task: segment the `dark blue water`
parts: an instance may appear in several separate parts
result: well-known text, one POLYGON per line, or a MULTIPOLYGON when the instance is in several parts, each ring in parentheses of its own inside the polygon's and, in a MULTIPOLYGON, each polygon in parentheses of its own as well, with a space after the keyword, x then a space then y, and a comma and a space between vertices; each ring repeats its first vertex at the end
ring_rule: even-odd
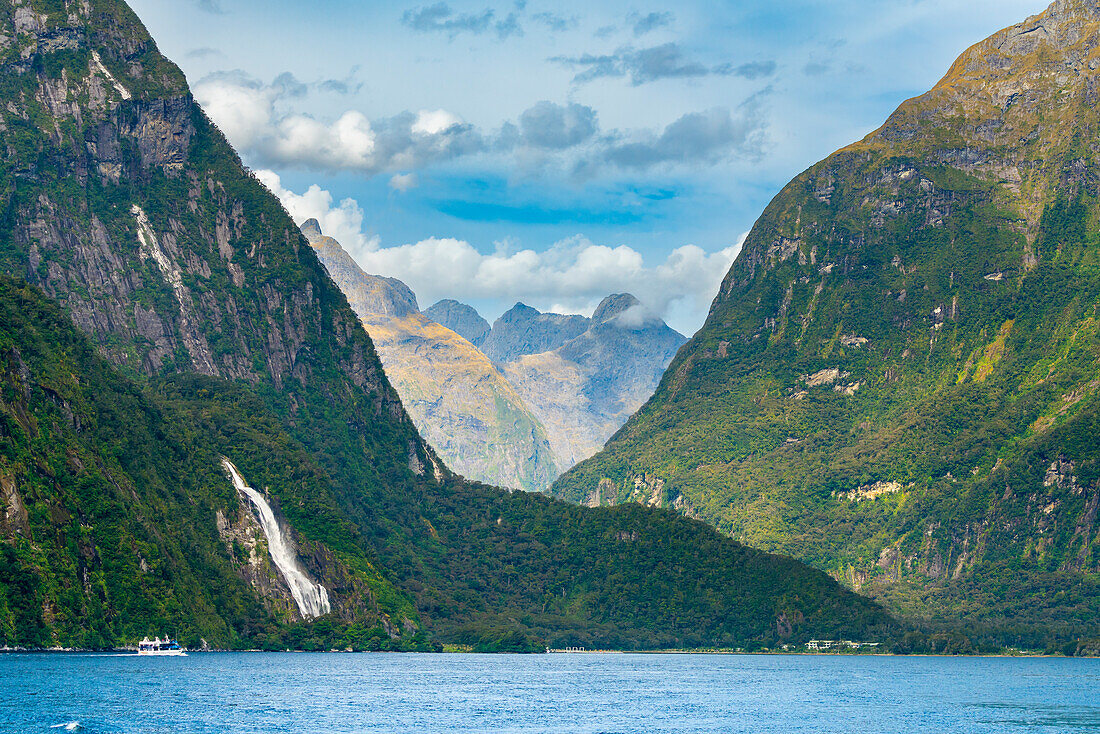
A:
POLYGON ((185 658, 149 658, 59 654, 0 655, 0 732, 65 732, 64 727, 87 733, 224 732, 366 733, 371 732, 561 732, 1091 732, 1100 731, 1100 660, 864 657, 651 655, 552 655, 530 656, 338 654, 194 654, 185 658))

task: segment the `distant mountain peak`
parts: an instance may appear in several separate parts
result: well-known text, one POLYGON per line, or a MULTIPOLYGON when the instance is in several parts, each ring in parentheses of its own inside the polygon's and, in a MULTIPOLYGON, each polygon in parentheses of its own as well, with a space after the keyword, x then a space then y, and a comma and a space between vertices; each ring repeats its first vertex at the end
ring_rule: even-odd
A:
POLYGON ((318 220, 314 218, 310 218, 301 225, 301 230, 304 236, 312 243, 322 238, 323 234, 318 220))
POLYGON ((472 307, 452 299, 443 299, 430 307, 423 312, 427 317, 460 335, 475 345, 479 345, 491 329, 489 323, 472 307))
POLYGON ((644 310, 644 306, 636 297, 628 293, 610 295, 603 299, 593 314, 592 321, 597 324, 609 321, 626 312, 636 308, 644 310))
POLYGON ((502 315, 500 319, 513 320, 517 318, 531 318, 543 315, 538 310, 522 302, 517 302, 514 306, 502 315))
POLYGON ((301 230, 332 277, 339 283, 353 282, 358 286, 353 290, 345 288, 345 295, 360 318, 369 322, 372 315, 387 318, 402 318, 410 314, 419 313, 419 306, 414 292, 403 282, 397 279, 365 273, 355 261, 335 239, 323 235, 317 219, 309 219, 300 226, 301 230))

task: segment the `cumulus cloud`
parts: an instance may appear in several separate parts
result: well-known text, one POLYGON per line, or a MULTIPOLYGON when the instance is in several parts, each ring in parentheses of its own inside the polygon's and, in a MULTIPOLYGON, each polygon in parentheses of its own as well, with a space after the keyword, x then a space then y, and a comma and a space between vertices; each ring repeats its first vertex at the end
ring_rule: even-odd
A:
POLYGON ((531 147, 555 150, 560 150, 572 147, 591 139, 598 131, 597 113, 590 107, 574 103, 562 106, 548 101, 541 101, 522 113, 520 117, 520 129, 524 142, 531 147))
POLYGON ((269 170, 257 170, 256 177, 280 200, 287 211, 299 225, 309 219, 318 219, 323 233, 338 240, 353 257, 377 249, 378 239, 367 237, 363 232, 364 213, 356 201, 348 198, 336 203, 332 194, 315 184, 302 194, 298 194, 284 187, 278 174, 269 170))
POLYGON ((284 188, 276 174, 261 170, 257 175, 281 200, 297 223, 316 217, 325 233, 337 239, 367 272, 400 279, 412 288, 421 302, 430 303, 447 297, 463 301, 494 301, 506 308, 518 300, 544 310, 590 313, 609 293, 631 292, 647 307, 628 317, 635 320, 645 318, 645 313, 658 314, 682 330, 693 331, 702 321, 743 240, 712 254, 690 244, 675 249, 660 263, 649 265, 641 253, 626 245, 612 246, 594 243, 582 236, 566 239, 541 252, 530 249, 516 250, 501 242, 492 253, 482 253, 467 241, 437 236, 414 243, 388 247, 362 233, 363 213, 354 199, 346 199, 336 204, 331 194, 315 185, 301 195, 284 188))
POLYGON ((431 111, 423 110, 418 113, 415 121, 411 127, 413 133, 426 136, 434 136, 462 125, 461 118, 443 109, 431 111))
POLYGON ((408 169, 481 151, 486 146, 480 134, 456 116, 444 110, 405 113, 372 122, 361 112, 351 109, 330 123, 302 113, 284 111, 285 102, 304 95, 310 88, 286 73, 267 85, 240 73, 220 73, 205 78, 195 85, 195 96, 208 114, 237 147, 247 152, 263 166, 305 167, 320 170, 349 170, 369 174, 398 169, 408 169))
POLYGON ((416 243, 365 251, 356 257, 361 266, 369 272, 397 278, 408 284, 422 301, 430 303, 446 297, 464 301, 492 300, 507 304, 521 300, 539 308, 589 313, 609 292, 632 292, 654 313, 671 318, 677 313, 690 315, 701 321, 737 251, 736 245, 711 254, 691 244, 673 250, 662 263, 650 267, 639 252, 625 245, 613 247, 594 243, 580 236, 557 243, 541 253, 528 249, 512 252, 503 247, 484 255, 466 241, 450 238, 430 238, 416 243))
POLYGON ((350 171, 367 175, 407 173, 434 164, 480 154, 514 155, 521 167, 537 168, 552 165, 581 179, 590 178, 607 168, 642 170, 656 165, 711 164, 736 155, 757 155, 764 135, 764 122, 757 96, 734 113, 724 109, 686 114, 662 131, 601 131, 596 110, 583 104, 540 101, 493 133, 481 132, 450 111, 442 109, 400 113, 392 117, 371 120, 357 110, 348 110, 332 121, 289 110, 317 90, 323 90, 326 82, 306 83, 284 73, 267 85, 240 72, 220 72, 206 77, 195 85, 195 96, 211 118, 253 165, 272 168, 302 168, 320 171, 350 171))
POLYGON ((774 73, 774 63, 769 67, 767 62, 737 66, 728 63, 715 66, 710 66, 688 58, 678 44, 670 42, 661 45, 640 49, 625 46, 612 54, 598 55, 588 54, 572 57, 556 56, 549 60, 578 70, 572 79, 575 84, 582 84, 602 78, 628 78, 633 86, 637 86, 665 79, 696 78, 715 75, 722 76, 734 75, 752 79, 774 73))

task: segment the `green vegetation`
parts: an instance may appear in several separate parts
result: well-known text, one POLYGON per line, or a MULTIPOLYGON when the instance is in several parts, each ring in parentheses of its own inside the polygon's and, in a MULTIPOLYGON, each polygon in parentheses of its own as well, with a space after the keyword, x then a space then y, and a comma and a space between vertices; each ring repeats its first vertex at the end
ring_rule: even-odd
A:
MULTIPOLYGON (((1100 622, 1100 483, 1100 370, 1100 190, 1095 139, 1096 107, 1086 102, 1095 72, 1070 81, 1027 54, 992 67, 968 58, 940 88, 903 106, 880 131, 804 172, 779 194, 756 223, 703 328, 671 366, 654 398, 613 438, 604 452, 560 478, 552 493, 579 502, 599 493, 617 503, 631 499, 638 481, 662 480, 664 501, 750 545, 800 558, 874 597, 900 616, 942 625, 966 623, 983 645, 1028 636, 1030 644, 1095 636, 1100 622), (981 104, 993 89, 1025 76, 1041 104, 991 110, 981 104), (986 124, 997 124, 999 146, 983 138, 986 124)), ((1053 39, 1070 59, 1098 43, 1093 23, 1053 39)))
POLYGON ((388 514, 373 524, 377 545, 371 548, 361 528, 346 520, 322 470, 244 384, 185 374, 152 382, 144 391, 112 370, 67 322, 58 308, 29 287, 0 277, 0 352, 7 358, 1 412, 4 439, 0 473, 18 498, 4 497, 8 507, 26 507, 26 520, 10 526, 10 545, 0 544, 0 644, 110 646, 164 628, 178 629, 181 640, 194 646, 323 649, 418 649, 434 644, 422 632, 394 639, 383 631, 390 620, 424 618, 439 637, 485 651, 537 651, 546 645, 635 648, 712 644, 730 645, 825 636, 891 635, 894 624, 879 608, 794 561, 749 550, 699 524, 668 513, 629 507, 591 511, 532 494, 512 493, 455 479, 442 487, 421 485, 414 496, 387 495, 388 514), (241 558, 219 534, 213 517, 235 515, 239 500, 218 467, 218 453, 227 453, 252 482, 270 492, 309 555, 322 546, 333 553, 341 572, 318 567, 339 604, 335 617, 283 627, 278 612, 264 607, 234 568, 241 558), (400 573, 381 576, 377 560, 400 573))
POLYGON ((0 268, 9 277, 0 278, 0 488, 0 644, 103 647, 169 631, 189 646, 325 649, 437 650, 443 641, 482 650, 538 650, 548 643, 638 648, 770 643, 819 636, 887 636, 896 626, 880 608, 799 562, 754 551, 674 513, 629 508, 590 512, 558 501, 467 483, 443 468, 405 414, 359 321, 279 202, 257 182, 190 98, 178 70, 163 58, 122 1, 79 4, 32 0, 31 5, 48 16, 45 33, 75 32, 79 47, 57 56, 29 33, 11 33, 20 52, 0 55, 0 95, 7 106, 0 139, 0 268), (331 592, 333 613, 300 623, 246 511, 218 465, 227 455, 294 531, 301 562, 331 592), (44 88, 68 76, 68 106, 49 106, 44 88), (91 62, 91 50, 134 98, 126 100, 91 62))

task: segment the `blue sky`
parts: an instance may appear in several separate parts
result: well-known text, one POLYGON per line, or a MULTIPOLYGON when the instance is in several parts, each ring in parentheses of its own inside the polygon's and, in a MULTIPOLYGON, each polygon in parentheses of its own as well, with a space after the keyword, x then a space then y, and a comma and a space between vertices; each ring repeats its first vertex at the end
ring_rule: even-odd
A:
POLYGON ((588 312, 609 292, 630 290, 686 335, 698 328, 740 241, 772 196, 796 173, 877 127, 905 99, 930 88, 965 47, 1046 7, 1042 0, 772 0, 765 2, 472 1, 370 2, 343 0, 130 0, 164 52, 183 67, 200 102, 298 220, 316 215, 368 271, 404 279, 418 294, 422 308, 445 296, 474 304, 490 321, 519 300, 544 310, 588 312))

